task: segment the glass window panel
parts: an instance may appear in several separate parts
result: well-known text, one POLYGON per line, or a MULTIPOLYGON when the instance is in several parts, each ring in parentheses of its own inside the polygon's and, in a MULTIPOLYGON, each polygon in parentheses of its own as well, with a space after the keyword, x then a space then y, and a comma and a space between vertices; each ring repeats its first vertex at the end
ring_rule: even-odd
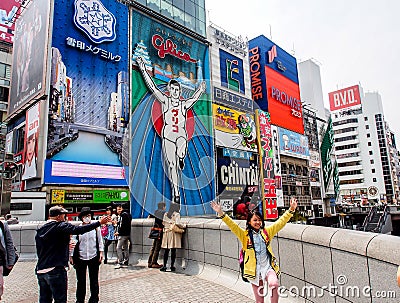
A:
POLYGON ((198 7, 198 16, 196 16, 201 22, 205 22, 206 21, 206 17, 205 10, 204 8, 198 7))
POLYGON ((160 12, 160 0, 147 0, 147 7, 157 12, 160 12))
POLYGON ((195 7, 194 3, 190 1, 186 1, 185 4, 185 12, 192 16, 195 16, 195 7))
POLYGON ((191 29, 195 30, 195 18, 192 16, 186 13, 185 14, 185 25, 191 29))
POLYGON ((161 0, 161 14, 169 18, 173 18, 173 11, 172 4, 165 0, 161 0))
POLYGON ((136 2, 137 2, 145 6, 146 6, 146 0, 136 0, 136 2))
POLYGON ((182 24, 184 24, 184 11, 181 10, 175 7, 173 7, 173 16, 174 20, 182 24))
POLYGON ((173 0, 173 6, 174 6, 182 10, 183 12, 184 10, 184 5, 185 1, 183 0, 173 0))

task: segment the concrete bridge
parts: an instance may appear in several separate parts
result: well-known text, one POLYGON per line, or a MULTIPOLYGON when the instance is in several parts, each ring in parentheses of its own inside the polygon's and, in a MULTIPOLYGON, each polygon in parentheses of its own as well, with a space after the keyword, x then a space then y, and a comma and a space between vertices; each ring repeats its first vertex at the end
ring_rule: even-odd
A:
MULTIPOLYGON (((400 262, 400 237, 357 231, 324 227, 293 224, 288 223, 272 242, 273 249, 279 261, 281 268, 280 284, 281 302, 328 302, 337 303, 360 302, 364 303, 399 302, 400 290, 397 286, 396 277, 397 267, 400 262)), ((239 243, 224 223, 217 219, 183 218, 189 226, 184 235, 184 248, 178 251, 177 269, 180 273, 207 280, 217 286, 224 286, 249 298, 253 298, 250 285, 241 280, 238 262, 239 243)), ((147 236, 153 221, 149 219, 132 220, 132 244, 131 261, 141 263, 146 262, 152 242, 147 236)), ((35 245, 34 241, 35 231, 43 223, 10 225, 16 246, 22 259, 31 260, 35 258, 35 245)), ((244 227, 245 221, 238 221, 244 227)))

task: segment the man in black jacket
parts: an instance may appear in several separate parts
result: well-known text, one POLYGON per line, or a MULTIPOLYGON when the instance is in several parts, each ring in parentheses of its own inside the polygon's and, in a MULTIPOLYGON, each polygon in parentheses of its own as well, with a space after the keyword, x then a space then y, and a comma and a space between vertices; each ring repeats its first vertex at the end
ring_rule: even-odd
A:
POLYGON ((35 271, 36 271, 39 287, 39 303, 51 303, 53 299, 55 303, 67 303, 67 275, 66 268, 68 267, 69 255, 69 250, 70 236, 85 233, 98 227, 102 224, 105 224, 112 219, 108 217, 103 217, 98 221, 90 224, 79 226, 75 226, 65 221, 65 214, 68 213, 65 209, 59 206, 54 206, 49 209, 49 219, 42 227, 38 229, 35 237, 38 260, 35 271))
MULTIPOLYGON (((153 243, 148 260, 148 267, 151 268, 160 268, 163 266, 160 264, 158 264, 158 258, 161 247, 162 239, 163 235, 163 231, 161 229, 160 237, 156 239, 154 239, 153 243)), ((154 215, 149 215, 150 218, 155 218, 153 227, 159 228, 163 229, 164 225, 163 224, 163 218, 166 211, 166 203, 162 201, 158 203, 158 208, 155 212, 154 215)))
POLYGON ((115 268, 117 269, 125 266, 129 265, 129 245, 131 229, 131 222, 132 218, 131 215, 124 210, 122 205, 118 205, 117 208, 118 219, 116 232, 113 234, 118 238, 117 247, 117 251, 118 263, 115 268))

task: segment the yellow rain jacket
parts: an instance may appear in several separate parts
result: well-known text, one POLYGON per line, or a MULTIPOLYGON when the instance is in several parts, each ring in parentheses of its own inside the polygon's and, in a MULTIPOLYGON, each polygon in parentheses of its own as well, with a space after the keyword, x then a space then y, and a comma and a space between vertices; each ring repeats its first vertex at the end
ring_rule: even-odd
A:
MULTIPOLYGON (((256 262, 257 262, 253 245, 251 245, 248 249, 246 244, 251 243, 250 237, 247 230, 243 229, 236 224, 229 216, 225 215, 222 218, 223 221, 237 237, 240 241, 242 245, 242 248, 245 254, 243 277, 250 279, 255 279, 256 271, 256 262)), ((278 263, 272 251, 271 241, 276 234, 283 228, 293 215, 288 209, 278 220, 271 225, 265 227, 261 233, 262 236, 267 246, 267 250, 270 255, 271 266, 279 277, 280 272, 278 263)))

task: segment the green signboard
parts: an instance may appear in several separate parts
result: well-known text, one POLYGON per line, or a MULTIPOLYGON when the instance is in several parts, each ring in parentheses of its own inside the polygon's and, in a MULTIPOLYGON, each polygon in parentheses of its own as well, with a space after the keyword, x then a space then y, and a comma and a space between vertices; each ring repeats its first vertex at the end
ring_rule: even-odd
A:
POLYGON ((331 155, 333 147, 334 140, 333 135, 332 121, 329 117, 327 129, 323 138, 321 146, 321 158, 323 173, 323 182, 325 191, 327 191, 330 179, 332 175, 333 168, 331 159, 331 155))
POLYGON ((91 190, 85 191, 73 190, 69 190, 55 189, 51 191, 51 203, 56 204, 87 203, 108 203, 129 202, 129 190, 91 190))

